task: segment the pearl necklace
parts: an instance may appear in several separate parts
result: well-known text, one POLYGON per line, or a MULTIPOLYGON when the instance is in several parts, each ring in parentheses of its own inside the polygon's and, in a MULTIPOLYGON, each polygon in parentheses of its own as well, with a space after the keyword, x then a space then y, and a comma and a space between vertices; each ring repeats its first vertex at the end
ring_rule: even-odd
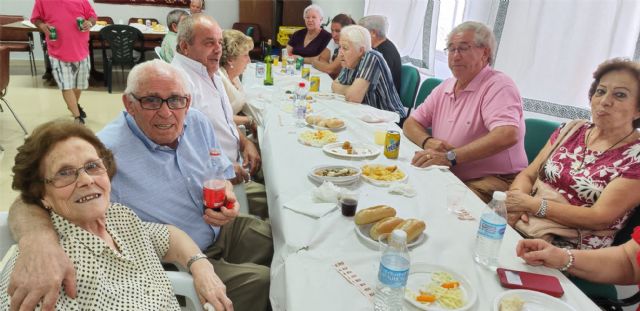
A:
MULTIPOLYGON (((597 160, 597 156, 592 154, 587 156, 586 151, 591 133, 594 132, 592 128, 587 135, 585 139, 585 146, 582 152, 582 158, 578 166, 577 162, 573 162, 571 170, 575 174, 582 169, 584 165, 589 165, 593 163, 597 160), (586 157, 590 157, 587 161, 586 157)), ((615 143, 602 152, 598 152, 598 156, 605 153, 626 139, 634 133, 637 130, 634 128, 631 132, 615 143)))

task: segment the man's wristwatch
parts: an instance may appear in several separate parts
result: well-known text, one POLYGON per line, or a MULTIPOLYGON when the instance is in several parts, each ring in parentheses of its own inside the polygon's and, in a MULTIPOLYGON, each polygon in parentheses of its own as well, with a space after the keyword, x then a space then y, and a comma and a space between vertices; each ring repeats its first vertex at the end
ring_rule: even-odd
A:
POLYGON ((451 150, 446 153, 446 157, 450 162, 452 167, 456 165, 457 163, 456 158, 456 154, 454 150, 451 150))

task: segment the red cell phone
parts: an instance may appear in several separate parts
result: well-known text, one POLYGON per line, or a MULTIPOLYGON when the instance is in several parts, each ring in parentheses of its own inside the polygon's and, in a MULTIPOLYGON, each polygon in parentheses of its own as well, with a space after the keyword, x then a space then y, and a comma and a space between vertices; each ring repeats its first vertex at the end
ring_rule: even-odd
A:
POLYGON ((497 272, 501 285, 506 288, 515 289, 525 289, 537 291, 548 294, 555 297, 561 297, 564 293, 560 283, 555 276, 533 273, 522 271, 513 270, 501 268, 497 268, 497 272))

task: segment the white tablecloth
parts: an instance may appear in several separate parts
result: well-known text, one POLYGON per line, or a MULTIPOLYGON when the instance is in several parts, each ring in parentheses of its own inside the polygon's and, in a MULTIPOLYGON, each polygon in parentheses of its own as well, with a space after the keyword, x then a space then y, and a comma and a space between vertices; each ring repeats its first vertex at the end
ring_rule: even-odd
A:
MULTIPOLYGON (((447 211, 445 204, 446 184, 460 181, 447 170, 418 170, 408 164, 418 147, 403 136, 400 145, 400 157, 396 160, 386 159, 382 154, 375 159, 356 161, 330 157, 319 148, 304 146, 296 141, 300 131, 311 129, 295 127, 290 111, 291 104, 284 91, 293 88, 300 76, 284 76, 278 72, 274 73, 275 86, 265 86, 254 75, 255 64, 251 64, 242 78, 252 106, 261 112, 262 120, 259 135, 275 250, 271 273, 271 300, 274 310, 372 310, 372 303, 341 276, 333 266, 336 262, 343 261, 374 289, 375 287, 379 261, 379 252, 376 246, 369 245, 355 234, 353 219, 342 216, 338 208, 319 218, 314 218, 283 208, 284 204, 316 186, 307 176, 312 167, 323 164, 348 164, 360 166, 366 163, 396 164, 408 174, 408 183, 418 191, 417 196, 410 198, 389 194, 387 188, 376 187, 367 183, 358 183, 357 188, 361 191, 358 209, 380 204, 385 204, 395 207, 399 217, 423 219, 427 224, 425 242, 410 251, 411 262, 423 262, 445 266, 467 277, 478 294, 478 300, 472 310, 490 310, 494 297, 506 290, 499 284, 496 273, 475 263, 472 256, 479 221, 462 221, 447 211)), ((375 128, 399 128, 394 123, 380 124, 367 124, 356 117, 365 107, 333 99, 319 101, 313 105, 314 112, 327 116, 338 116, 346 121, 347 129, 337 133, 338 139, 373 144, 375 128)), ((546 268, 526 266, 515 254, 515 246, 520 236, 508 227, 500 253, 500 266, 512 269, 548 274, 558 277, 565 292, 562 299, 580 310, 597 310, 596 306, 559 271, 546 268)), ((463 205, 478 219, 483 203, 469 191, 463 205)), ((322 75, 321 92, 330 92, 331 81, 326 75, 322 75)), ((406 310, 416 309, 406 304, 406 310)))

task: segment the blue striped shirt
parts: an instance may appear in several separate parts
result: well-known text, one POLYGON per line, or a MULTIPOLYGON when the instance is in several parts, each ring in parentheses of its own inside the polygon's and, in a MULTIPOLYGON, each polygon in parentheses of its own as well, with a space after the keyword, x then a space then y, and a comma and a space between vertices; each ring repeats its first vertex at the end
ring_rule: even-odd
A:
MULTIPOLYGON (((96 134, 114 154, 118 170, 112 181, 111 201, 120 203, 132 209, 143 221, 174 225, 186 232, 203 251, 213 244, 220 228, 208 225, 203 219, 203 210, 202 185, 208 176, 212 176, 209 153, 210 148, 221 149, 211 124, 202 113, 191 108, 186 114, 184 129, 176 149, 154 143, 143 133, 129 114, 125 112, 96 134)), ((226 157, 221 157, 227 178, 235 177, 233 167, 226 157)))
POLYGON ((362 103, 379 109, 397 112, 401 118, 407 117, 402 103, 394 85, 392 74, 383 57, 378 51, 370 50, 364 54, 355 69, 343 68, 337 78, 338 82, 344 85, 351 85, 358 78, 367 80, 370 84, 362 103))

